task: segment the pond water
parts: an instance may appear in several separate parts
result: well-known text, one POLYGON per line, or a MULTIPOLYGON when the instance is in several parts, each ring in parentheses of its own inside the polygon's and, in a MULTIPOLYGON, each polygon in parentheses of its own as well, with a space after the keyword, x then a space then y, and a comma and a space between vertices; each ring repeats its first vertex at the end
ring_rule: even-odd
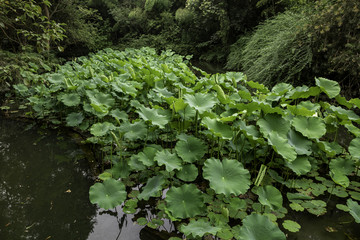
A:
MULTIPOLYGON (((88 199, 88 190, 93 183, 92 174, 83 150, 74 140, 65 134, 20 122, 4 119, 0 117, 0 240, 7 240, 47 240, 51 239, 82 240, 143 240, 168 239, 170 236, 168 232, 175 232, 174 227, 168 220, 159 230, 155 230, 134 224, 134 214, 123 214, 121 207, 107 211, 98 208, 90 203, 88 199)), ((353 240, 360 239, 360 225, 355 223, 350 215, 337 210, 332 206, 334 210, 330 211, 326 215, 319 217, 305 213, 292 212, 287 215, 286 219, 291 219, 298 222, 302 227, 301 232, 294 234, 288 234, 288 240, 353 240)), ((148 219, 155 217, 149 206, 137 211, 136 216, 146 217, 148 219)), ((337 204, 335 200, 332 205, 337 204)))
MULTIPOLYGON (((174 227, 168 222, 161 232, 153 232, 147 227, 138 226, 132 222, 133 215, 123 214, 120 207, 112 211, 104 211, 89 202, 88 191, 93 182, 89 166, 80 147, 69 137, 56 131, 45 130, 39 127, 20 122, 4 119, 0 117, 0 240, 32 239, 41 240, 57 239, 64 240, 97 240, 101 239, 114 240, 118 239, 135 240, 167 239, 166 233, 174 227)), ((150 210, 142 209, 146 216, 151 217, 150 210)))

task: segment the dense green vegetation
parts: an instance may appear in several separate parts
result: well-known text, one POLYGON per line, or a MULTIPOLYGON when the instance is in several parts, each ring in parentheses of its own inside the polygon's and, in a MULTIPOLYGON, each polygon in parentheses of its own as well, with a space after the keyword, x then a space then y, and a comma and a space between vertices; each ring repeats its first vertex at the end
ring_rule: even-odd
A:
POLYGON ((337 208, 350 213, 356 222, 360 222, 360 207, 356 200, 360 200, 359 165, 360 161, 360 117, 354 112, 360 108, 360 98, 355 98, 348 101, 340 95, 339 83, 323 78, 316 78, 314 87, 295 87, 286 83, 276 84, 271 90, 259 83, 247 80, 244 74, 237 72, 210 75, 188 64, 188 59, 167 50, 158 55, 154 49, 144 48, 140 50, 130 49, 121 52, 107 49, 62 65, 55 73, 40 75, 33 79, 32 88, 21 84, 14 86, 19 96, 27 99, 23 104, 31 106, 30 116, 55 124, 66 125, 88 134, 87 142, 101 146, 103 172, 99 177, 100 181, 90 188, 90 201, 108 210, 124 203, 123 212, 134 213, 139 201, 156 200, 157 218, 150 221, 144 218, 135 219, 140 224, 155 228, 163 224, 162 217, 179 223, 177 227, 189 239, 195 239, 209 234, 224 239, 275 239, 285 239, 285 234, 280 230, 279 225, 288 231, 297 231, 302 227, 286 217, 288 210, 306 211, 317 216, 325 214, 327 210, 327 199, 333 195, 340 198, 337 208), (344 129, 350 132, 348 139, 343 137, 344 129))
MULTIPOLYGON (((163 223, 161 218, 167 218, 177 223, 177 229, 189 239, 212 235, 224 239, 285 239, 285 231, 298 231, 301 226, 287 218, 287 210, 306 211, 317 216, 325 214, 329 198, 335 195, 339 200, 338 209, 348 212, 360 223, 360 185, 359 181, 360 151, 359 83, 360 55, 360 2, 356 0, 282 0, 277 2, 266 0, 251 1, 217 0, 0 0, 0 97, 0 103, 17 95, 20 109, 27 109, 26 116, 54 125, 67 126, 84 134, 89 142, 100 148, 102 174, 90 190, 90 201, 106 210, 122 204, 126 213, 134 213, 140 201, 154 201, 158 218, 150 221, 142 217, 135 220, 140 224, 155 228, 163 223), (199 61, 220 64, 230 72, 210 74, 194 66, 199 61)), ((7 110, 9 106, 5 105, 0 109, 7 110)))

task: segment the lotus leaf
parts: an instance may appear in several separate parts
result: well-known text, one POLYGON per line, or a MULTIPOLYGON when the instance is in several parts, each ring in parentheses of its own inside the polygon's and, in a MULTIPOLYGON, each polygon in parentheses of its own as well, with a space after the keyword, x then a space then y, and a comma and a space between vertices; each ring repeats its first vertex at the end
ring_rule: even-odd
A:
POLYGON ((321 200, 309 200, 311 201, 306 201, 301 203, 301 204, 308 212, 317 216, 324 215, 326 212, 326 202, 325 202, 321 200))
POLYGON ((216 235, 216 233, 222 228, 212 226, 210 222, 205 219, 200 219, 198 220, 191 220, 189 224, 187 225, 182 225, 180 229, 181 233, 182 232, 187 236, 199 237, 203 237, 205 234, 209 234, 216 235))
POLYGON ((312 139, 318 139, 323 136, 326 132, 326 128, 322 118, 312 117, 297 116, 293 118, 292 123, 296 130, 301 133, 305 136, 312 139))
POLYGON ((278 132, 270 131, 272 132, 268 133, 268 141, 271 146, 272 144, 273 149, 285 159, 285 160, 290 161, 290 162, 295 160, 297 156, 297 154, 295 150, 288 142, 289 141, 282 136, 284 135, 280 135, 278 132))
POLYGON ((317 87, 318 85, 322 91, 327 94, 329 98, 333 98, 337 96, 339 94, 341 89, 340 88, 339 84, 335 81, 334 81, 319 77, 320 78, 315 78, 316 83, 317 87))
POLYGON ((202 192, 193 184, 185 184, 178 187, 171 187, 167 193, 165 199, 168 209, 175 218, 189 218, 194 217, 201 214, 205 211, 205 205, 203 199, 202 192))
POLYGON ((113 117, 117 119, 119 119, 123 121, 127 121, 128 119, 128 115, 123 111, 118 110, 120 109, 115 109, 111 111, 110 114, 113 117))
POLYGON ((349 103, 353 104, 358 108, 360 109, 360 99, 358 98, 354 98, 350 100, 349 99, 349 103))
POLYGON ((84 118, 83 114, 81 113, 77 113, 73 112, 73 113, 68 114, 67 119, 66 117, 67 126, 74 127, 79 126, 82 122, 84 118))
POLYGON ((330 175, 334 182, 344 187, 348 187, 350 182, 346 175, 348 175, 353 171, 355 170, 354 162, 350 159, 344 158, 337 158, 331 160, 329 165, 330 169, 330 175))
POLYGON ((110 179, 106 180, 102 183, 96 183, 92 186, 90 188, 89 194, 90 202, 94 204, 98 204, 100 207, 105 209, 106 210, 110 209, 122 204, 125 200, 127 196, 127 194, 125 190, 125 187, 123 183, 114 179, 110 179))
POLYGON ((155 162, 154 158, 156 154, 159 151, 155 148, 151 147, 145 147, 143 151, 137 154, 139 161, 143 162, 141 163, 148 167, 153 166, 155 162))
POLYGON ((297 232, 299 231, 301 227, 297 222, 290 220, 285 220, 282 225, 283 225, 284 228, 291 232, 297 232))
POLYGON ((110 131, 115 129, 115 127, 112 123, 106 122, 102 122, 104 123, 99 123, 93 124, 91 128, 90 129, 91 134, 92 134, 97 137, 103 136, 110 132, 110 131))
POLYGON ((68 94, 63 94, 58 96, 58 99, 62 101, 65 105, 70 107, 71 106, 76 106, 80 104, 80 98, 79 94, 75 93, 70 93, 68 94))
POLYGON ((64 75, 56 73, 52 74, 48 77, 47 81, 48 80, 51 83, 55 85, 59 85, 63 83, 64 83, 65 77, 64 75))
POLYGON ((303 136, 298 132, 292 129, 290 129, 287 135, 288 142, 295 150, 298 155, 309 155, 313 152, 311 150, 312 142, 303 136))
POLYGON ((250 184, 250 175, 248 170, 244 168, 242 164, 235 160, 224 159, 222 162, 219 159, 211 158, 205 161, 203 169, 203 177, 208 180, 209 180, 211 189, 214 189, 217 194, 224 194, 229 197, 231 193, 237 195, 241 194, 245 194, 249 188, 250 184))
POLYGON ((110 170, 110 171, 115 179, 121 178, 125 178, 129 176, 130 172, 130 168, 127 162, 122 160, 113 165, 113 166, 110 170))
POLYGON ((347 205, 349 209, 349 213, 354 217, 356 223, 360 223, 360 206, 357 202, 352 200, 353 199, 348 199, 347 201, 347 205))
POLYGON ((360 160, 360 137, 358 137, 356 138, 351 141, 348 149, 352 157, 356 159, 356 160, 360 160))
POLYGON ((138 156, 136 155, 132 155, 130 158, 129 162, 128 160, 128 165, 130 166, 131 170, 137 171, 141 171, 146 169, 146 166, 140 161, 138 156))
POLYGON ((275 114, 266 114, 264 118, 258 119, 257 124, 260 128, 261 133, 266 137, 268 137, 270 132, 273 131, 284 137, 286 137, 287 134, 290 129, 290 122, 282 117, 281 115, 275 114))
POLYGON ((360 201, 360 192, 350 191, 349 192, 349 193, 351 197, 352 198, 356 200, 360 201))
POLYGON ((98 90, 87 90, 86 93, 92 104, 97 105, 103 105, 109 108, 113 106, 115 103, 115 99, 109 94, 97 91, 98 90))
POLYGON ((169 150, 165 149, 166 150, 158 151, 156 154, 154 158, 158 163, 159 166, 165 165, 166 169, 166 171, 170 172, 176 169, 179 170, 183 169, 182 168, 182 162, 180 158, 174 153, 171 153, 169 150))
POLYGON ((161 189, 162 191, 162 186, 165 182, 163 176, 155 176, 147 180, 147 182, 141 193, 141 194, 138 195, 138 199, 143 200, 147 200, 151 197, 154 197, 161 189))
POLYGON ((272 89, 271 92, 274 93, 278 94, 279 95, 283 95, 294 88, 294 87, 289 84, 285 83, 280 83, 276 84, 272 89))
POLYGON ((327 156, 331 157, 335 157, 337 155, 342 153, 343 149, 337 142, 330 142, 322 141, 318 141, 318 145, 320 149, 324 151, 327 155, 327 156))
POLYGON ((137 111, 140 117, 146 121, 151 121, 152 124, 155 125, 159 126, 159 128, 164 128, 165 126, 169 121, 169 120, 168 116, 162 114, 160 110, 161 109, 153 109, 141 106, 140 106, 138 111, 137 109, 137 111))
POLYGON ((295 211, 304 211, 304 207, 303 207, 298 203, 294 203, 294 202, 288 205, 292 208, 290 209, 293 209, 295 211))
POLYGON ((270 240, 285 240, 286 238, 285 234, 279 229, 275 223, 271 222, 268 217, 258 214, 252 214, 248 216, 243 220, 243 226, 238 230, 240 230, 238 234, 239 238, 239 240, 265 240, 263 239, 270 240))
POLYGON ((347 110, 340 107, 332 106, 330 106, 329 109, 331 109, 336 115, 337 116, 341 119, 346 120, 348 119, 352 121, 358 122, 360 118, 356 113, 351 110, 347 110))
POLYGON ((184 137, 181 140, 176 143, 175 149, 177 153, 184 161, 185 162, 192 163, 199 160, 203 157, 206 152, 207 148, 205 144, 199 139, 195 137, 189 135, 184 137))
MULTIPOLYGON (((353 134, 356 138, 359 138, 360 136, 360 129, 356 127, 352 124, 347 124, 343 125, 348 129, 349 132, 353 134)), ((359 155, 360 157, 360 154, 359 155)))
POLYGON ((195 93, 194 95, 186 94, 184 96, 185 102, 189 104, 189 106, 193 108, 199 112, 201 114, 207 111, 210 111, 216 103, 215 97, 210 94, 200 93, 195 93))
POLYGON ((262 205, 267 206, 269 206, 272 210, 276 210, 282 207, 283 200, 281 192, 276 188, 272 186, 269 185, 257 187, 254 192, 259 196, 259 201, 262 205))
POLYGON ((147 133, 147 129, 146 124, 142 121, 138 121, 134 123, 132 123, 126 122, 121 124, 121 125, 118 130, 124 133, 124 138, 130 140, 130 141, 134 141, 138 139, 143 139, 146 137, 147 133))
POLYGON ((202 121, 203 124, 216 136, 220 137, 224 139, 232 139, 233 135, 233 132, 230 126, 219 121, 215 119, 212 119, 208 117, 204 117, 202 121))
POLYGON ((198 175, 198 171, 197 167, 193 164, 186 164, 188 165, 183 165, 181 170, 175 174, 180 179, 184 181, 190 182, 195 180, 196 179, 198 175))
POLYGON ((311 165, 308 159, 308 157, 300 156, 298 156, 294 161, 290 162, 285 162, 286 166, 290 168, 292 170, 298 175, 303 175, 307 173, 311 170, 311 165))

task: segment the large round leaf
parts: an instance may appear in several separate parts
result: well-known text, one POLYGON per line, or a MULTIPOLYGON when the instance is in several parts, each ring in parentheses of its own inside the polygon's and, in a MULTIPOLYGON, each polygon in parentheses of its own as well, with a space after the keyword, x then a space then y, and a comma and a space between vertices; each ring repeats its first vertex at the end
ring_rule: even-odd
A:
POLYGON ((323 136, 326 132, 326 127, 322 119, 321 118, 313 117, 312 117, 297 116, 293 118, 292 123, 296 130, 301 133, 305 136, 312 139, 318 139, 323 136))
POLYGON ((330 169, 330 175, 334 182, 346 188, 349 186, 350 182, 348 177, 346 176, 348 175, 355 170, 355 168, 354 161, 350 159, 346 158, 337 158, 331 160, 329 165, 330 169))
POLYGON ((220 227, 216 227, 212 226, 210 222, 205 219, 200 219, 198 220, 191 220, 189 224, 187 225, 182 225, 180 229, 180 231, 184 233, 187 236, 198 237, 202 237, 206 234, 211 234, 215 236, 217 232, 221 229, 220 227))
POLYGON ((281 115, 275 114, 267 114, 264 118, 258 119, 257 124, 260 128, 261 133, 266 137, 268 137, 270 132, 273 131, 285 137, 286 137, 287 134, 290 128, 290 122, 284 119, 281 115))
POLYGON ((295 150, 298 155, 309 155, 313 152, 311 150, 312 142, 306 138, 296 131, 292 129, 290 129, 287 135, 288 142, 295 150))
POLYGON ((298 175, 302 175, 307 173, 311 170, 311 166, 312 167, 310 162, 306 156, 298 156, 294 161, 290 162, 285 162, 286 166, 290 168, 292 170, 298 175))
POLYGON ((210 111, 215 104, 216 102, 215 98, 210 94, 200 93, 195 93, 194 95, 186 94, 184 96, 185 102, 189 104, 189 106, 195 109, 201 114, 205 112, 206 111, 210 111))
POLYGON ((315 78, 316 84, 316 85, 320 87, 321 90, 327 94, 330 98, 334 98, 335 97, 339 94, 341 89, 340 88, 339 84, 335 81, 330 80, 320 77, 319 78, 315 78))
POLYGON ((119 128, 120 131, 124 133, 124 138, 130 140, 130 141, 134 141, 138 139, 143 139, 145 138, 147 134, 147 130, 146 125, 143 121, 138 121, 134 123, 127 122, 123 123, 119 128))
POLYGON ((161 189, 162 191, 162 186, 165 182, 163 176, 155 176, 149 179, 148 180, 142 192, 138 195, 138 199, 143 200, 141 199, 147 200, 151 197, 155 196, 161 189))
POLYGON ((214 189, 216 193, 220 194, 222 193, 228 196, 231 194, 239 195, 240 194, 245 194, 249 188, 250 184, 250 175, 248 170, 244 168, 242 164, 235 160, 224 159, 222 162, 219 159, 211 158, 205 161, 203 169, 203 175, 205 179, 209 180, 211 189, 214 189))
POLYGON ((202 121, 202 122, 215 136, 220 137, 224 139, 232 139, 233 135, 233 132, 230 126, 219 121, 215 119, 212 119, 208 117, 204 117, 202 121))
POLYGON ((193 164, 189 164, 182 166, 182 168, 178 173, 177 171, 176 176, 180 179, 184 181, 190 182, 195 180, 197 178, 198 174, 198 168, 193 164))
POLYGON ((73 93, 69 93, 71 94, 67 94, 59 95, 58 99, 62 101, 66 106, 76 106, 80 104, 80 98, 79 94, 73 93))
POLYGON ((356 159, 356 160, 360 160, 360 137, 358 137, 356 138, 351 141, 348 149, 352 157, 356 159))
POLYGON ((103 136, 110 132, 110 131, 115 129, 115 127, 112 123, 106 122, 102 122, 104 123, 99 123, 93 124, 91 128, 90 129, 91 134, 92 134, 97 137, 103 136))
POLYGON ((290 145, 288 141, 284 136, 279 134, 278 132, 272 131, 268 133, 268 141, 271 146, 272 144, 273 149, 285 159, 290 162, 295 160, 297 156, 297 154, 294 148, 290 145))
POLYGON ((202 158, 206 152, 207 149, 205 144, 199 139, 195 137, 186 135, 181 135, 181 140, 176 143, 175 149, 178 155, 186 162, 192 163, 202 158))
POLYGON ((161 114, 163 113, 159 110, 161 109, 153 109, 141 106, 140 106, 138 111, 137 111, 140 117, 146 121, 151 121, 152 124, 158 126, 160 127, 158 128, 164 128, 165 126, 169 121, 170 120, 168 116, 161 114))
POLYGON ((257 188, 256 188, 255 192, 259 197, 259 201, 262 205, 267 206, 269 206, 271 209, 276 210, 282 207, 283 200, 282 195, 280 191, 274 187, 269 185, 265 185, 267 186, 261 186, 257 188))
POLYGON ((111 178, 106 180, 102 183, 96 183, 92 186, 90 187, 89 194, 90 202, 94 204, 98 204, 100 207, 105 209, 106 210, 110 209, 122 204, 125 201, 127 194, 125 190, 125 187, 123 183, 114 179, 111 178))
POLYGON ((168 209, 175 218, 189 218, 194 217, 203 213, 205 209, 205 205, 203 199, 201 191, 193 184, 185 184, 179 187, 171 187, 169 191, 166 193, 166 197, 165 199, 168 209))
POLYGON ((360 205, 356 202, 351 199, 348 199, 347 201, 347 205, 349 209, 349 213, 354 217, 356 223, 360 223, 360 205))
POLYGON ((268 217, 262 215, 256 214, 251 214, 253 215, 248 215, 243 221, 243 226, 240 228, 239 235, 238 234, 240 240, 286 240, 286 236, 285 235, 274 223, 270 221, 268 217))
POLYGON ((74 112, 69 114, 68 115, 66 118, 67 126, 73 127, 77 126, 81 124, 84 118, 83 114, 81 112, 77 113, 74 112))
POLYGON ((156 154, 159 151, 155 148, 151 147, 145 147, 143 151, 137 154, 139 161, 143 163, 144 165, 149 167, 154 165, 155 162, 154 158, 156 154))
POLYGON ((170 172, 176 169, 180 170, 182 167, 182 162, 180 158, 174 153, 170 153, 170 151, 166 149, 158 152, 157 152, 154 159, 157 161, 159 166, 165 165, 167 171, 170 172))

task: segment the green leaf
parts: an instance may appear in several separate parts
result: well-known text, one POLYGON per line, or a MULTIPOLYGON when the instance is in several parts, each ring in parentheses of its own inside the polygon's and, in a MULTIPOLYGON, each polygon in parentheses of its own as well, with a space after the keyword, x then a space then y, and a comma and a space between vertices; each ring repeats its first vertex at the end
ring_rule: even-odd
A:
POLYGON ((184 96, 185 102, 189 104, 189 106, 193 108, 199 112, 201 114, 207 111, 210 111, 216 103, 216 101, 214 97, 210 94, 200 93, 195 93, 194 95, 186 94, 184 96))
POLYGON ((262 118, 257 121, 257 125, 260 127, 260 131, 265 137, 269 137, 270 132, 273 131, 286 138, 287 134, 290 129, 290 122, 285 119, 280 115, 276 114, 266 114, 264 118, 262 118))
POLYGON ((160 128, 164 128, 167 123, 168 123, 170 119, 169 120, 168 116, 162 114, 160 110, 161 109, 153 109, 141 106, 140 107, 137 111, 140 117, 144 119, 146 121, 151 121, 152 124, 155 125, 159 126, 160 128))
POLYGON ((351 199, 348 199, 347 201, 347 205, 349 209, 349 213, 354 217, 356 223, 360 223, 360 205, 356 202, 351 199))
POLYGON ((91 128, 90 129, 91 134, 92 134, 97 137, 103 136, 110 132, 110 131, 115 129, 115 127, 112 123, 106 122, 102 122, 104 123, 99 123, 93 124, 91 128))
POLYGON ((272 131, 266 134, 268 134, 268 141, 269 143, 277 153, 281 155, 285 160, 290 161, 290 162, 295 160, 297 156, 297 154, 294 148, 289 144, 288 140, 283 137, 283 135, 281 135, 277 132, 272 131))
POLYGON ((308 157, 302 156, 298 156, 294 161, 290 162, 285 162, 285 165, 295 172, 298 175, 303 175, 307 173, 312 169, 311 164, 308 159, 308 157))
POLYGON ((286 240, 286 237, 284 233, 279 229, 277 225, 270 221, 268 217, 262 215, 256 214, 252 214, 248 216, 243 220, 243 224, 239 230, 238 235, 240 240, 286 240))
POLYGON ((203 199, 202 192, 193 184, 185 184, 178 187, 171 187, 166 194, 165 200, 168 209, 175 218, 189 218, 194 217, 203 213, 205 209, 205 205, 203 199))
POLYGON ((141 200, 149 200, 150 197, 154 197, 161 189, 162 191, 162 186, 165 182, 163 176, 155 176, 147 180, 147 182, 142 192, 138 195, 138 199, 141 200))
POLYGON ((356 160, 360 160, 360 137, 356 137, 358 138, 355 138, 351 141, 349 146, 348 149, 352 157, 356 159, 356 160))
POLYGON ((246 193, 250 186, 250 175, 248 170, 244 168, 242 164, 235 160, 224 159, 222 162, 219 159, 211 158, 205 161, 203 169, 203 177, 208 180, 209 180, 211 189, 212 187, 218 195, 222 193, 229 197, 231 193, 237 195, 246 193))
POLYGON ((330 175, 334 182, 344 187, 348 187, 350 182, 347 176, 345 175, 348 175, 355 170, 355 166, 353 161, 351 159, 343 158, 337 158, 331 160, 329 165, 330 169, 330 175))
POLYGON ((74 112, 69 114, 68 115, 66 118, 67 126, 74 127, 79 126, 82 122, 84 118, 83 114, 81 112, 77 113, 74 112))
POLYGON ((110 115, 116 119, 119 119, 123 121, 127 121, 128 119, 128 115, 123 111, 118 110, 120 109, 115 109, 111 111, 110 114, 110 115))
POLYGON ((157 161, 159 166, 165 165, 166 169, 166 171, 170 172, 176 169, 181 170, 182 166, 182 163, 180 158, 174 153, 170 153, 170 151, 166 149, 165 150, 159 151, 156 154, 154 159, 157 161))
POLYGON ((288 142, 295 150, 298 155, 309 155, 313 152, 311 150, 312 142, 306 138, 298 132, 293 130, 294 129, 290 129, 287 135, 288 142))
POLYGON ((308 211, 308 212, 317 216, 324 215, 326 212, 326 202, 325 202, 321 200, 309 200, 311 201, 306 201, 300 204, 308 211))
POLYGON ((203 123, 215 136, 220 137, 224 139, 232 139, 233 135, 233 132, 230 126, 219 121, 215 119, 212 119, 208 117, 204 117, 202 121, 202 125, 203 123))
POLYGON ((191 220, 189 224, 187 225, 181 225, 180 230, 182 232, 187 236, 198 237, 202 237, 206 234, 209 234, 216 235, 216 233, 222 228, 212 226, 210 222, 205 219, 201 219, 197 220, 191 220))
POLYGON ((138 139, 142 139, 143 140, 147 135, 147 129, 146 124, 142 121, 138 121, 132 124, 129 122, 122 123, 118 130, 124 133, 124 138, 130 140, 130 141, 134 141, 138 139))
POLYGON ((63 94, 58 96, 58 99, 64 103, 64 105, 69 106, 76 106, 80 104, 80 96, 76 93, 71 93, 69 94, 63 94))
POLYGON ((137 224, 141 226, 145 226, 148 222, 146 218, 142 217, 141 217, 136 220, 137 224))
POLYGON ((180 179, 184 181, 190 182, 195 180, 196 179, 198 175, 198 171, 197 167, 193 164, 186 164, 188 165, 183 165, 181 170, 175 174, 180 179))
POLYGON ((315 78, 316 84, 316 85, 320 87, 321 90, 329 96, 329 98, 333 98, 337 96, 340 92, 341 89, 340 88, 339 84, 335 81, 330 80, 320 77, 319 78, 315 78))
POLYGON ((301 227, 297 222, 290 220, 285 220, 282 225, 283 225, 284 228, 291 232, 298 232, 301 228, 301 227))
POLYGON ((312 139, 318 139, 323 136, 326 132, 326 127, 322 119, 321 118, 313 117, 312 117, 297 116, 293 118, 292 123, 296 130, 301 133, 305 136, 312 139))
POLYGON ((259 197, 259 201, 262 205, 267 206, 269 206, 272 210, 276 210, 282 207, 283 200, 281 192, 276 188, 272 186, 268 185, 264 186, 262 186, 255 188, 255 192, 259 197))
POLYGON ((89 194, 90 202, 94 204, 98 204, 100 207, 105 209, 106 210, 110 209, 122 204, 125 200, 127 196, 127 194, 125 190, 125 187, 123 183, 114 179, 111 178, 106 180, 102 183, 96 183, 92 186, 90 187, 89 194))
POLYGON ((159 151, 155 148, 151 147, 145 147, 143 151, 137 154, 139 161, 143 163, 145 166, 149 167, 154 165, 155 161, 154 159, 156 154, 159 151))
POLYGON ((182 139, 176 143, 175 149, 177 153, 184 161, 185 162, 192 163, 199 160, 203 157, 207 150, 207 148, 205 144, 199 139, 193 136, 182 134, 182 135, 178 137, 182 139))

